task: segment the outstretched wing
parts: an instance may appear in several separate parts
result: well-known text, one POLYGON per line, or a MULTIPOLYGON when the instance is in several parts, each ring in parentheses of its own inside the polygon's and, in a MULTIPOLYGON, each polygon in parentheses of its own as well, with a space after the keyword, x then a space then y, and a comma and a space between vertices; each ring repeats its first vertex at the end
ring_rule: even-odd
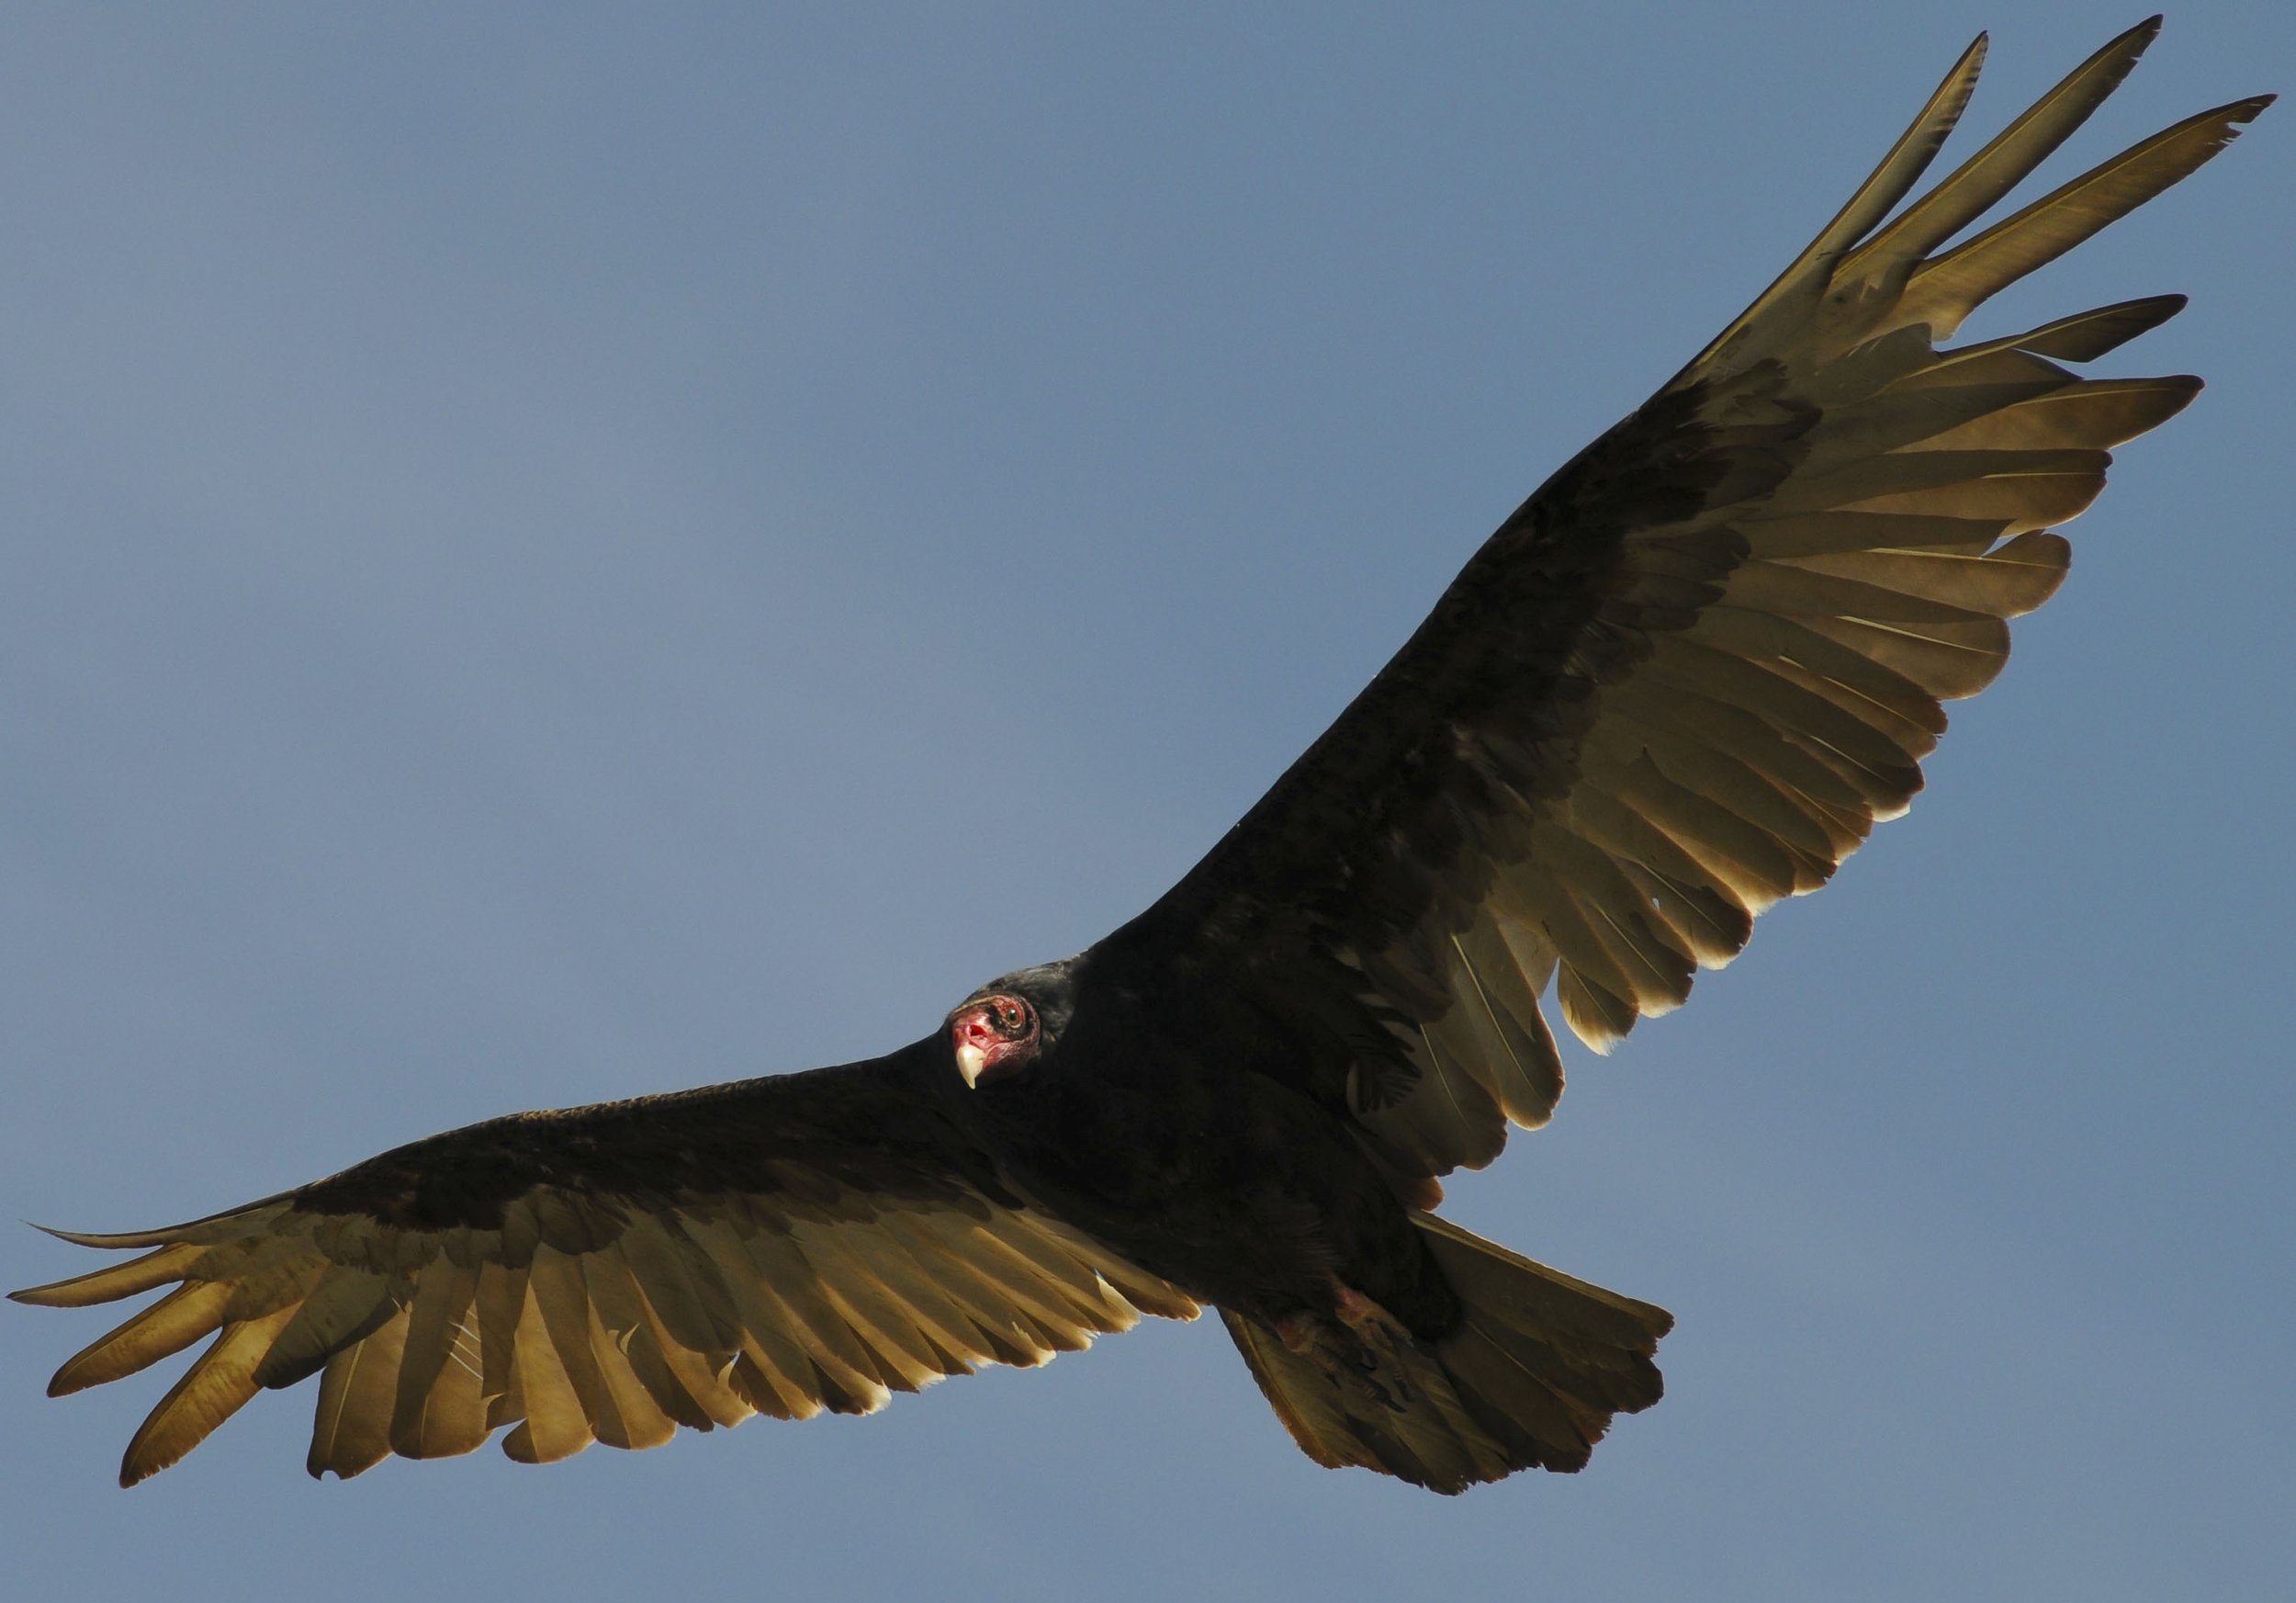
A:
POLYGON ((1935 188, 1887 221, 1960 115, 1986 42, 1973 44, 1872 177, 1776 283, 1659 394, 1563 468, 1499 528, 1390 664, 1217 849, 1105 949, 1225 987, 1312 1050, 1260 1067, 1353 1113, 1397 1163, 1431 1175, 1490 1161, 1514 1123, 1542 1124, 1559 1095, 1563 1073, 1537 1001, 1551 977, 1566 1022, 1597 1051, 1686 998, 1696 968, 1725 964, 1747 943, 1754 912, 1822 884, 1878 821, 1906 810, 1945 721, 1940 703, 1982 690, 2006 660, 2009 619, 2042 604, 2064 576, 2069 548, 2050 527, 2078 514, 2100 490, 2110 447, 2169 418, 2200 388, 2194 378, 2083 380, 2060 364, 2095 359, 2176 312, 2183 299, 2168 295, 2078 313, 2020 335, 1941 350, 1972 308, 2198 168, 2269 101, 2247 99, 2181 121, 1960 243, 1943 250, 2066 138, 2124 76, 2157 30, 2157 17, 2114 40, 1935 188))
POLYGON ((13 1295, 19 1302, 72 1307, 175 1288, 62 1366, 51 1396, 124 1377, 208 1336, 215 1338, 138 1429, 122 1462, 123 1485, 174 1464, 254 1394, 321 1374, 309 1470, 352 1476, 393 1452, 416 1459, 469 1452, 505 1425, 504 1451, 522 1462, 552 1462, 597 1442, 636 1449, 762 1413, 782 1417, 873 1411, 890 1395, 992 1361, 1031 1366, 1135 1323, 1142 1312, 1192 1318, 1194 1302, 1019 1197, 900 1074, 895 1058, 613 1104, 503 1118, 414 1143, 298 1191, 181 1226, 128 1235, 55 1234, 88 1247, 147 1249, 137 1259, 13 1295))

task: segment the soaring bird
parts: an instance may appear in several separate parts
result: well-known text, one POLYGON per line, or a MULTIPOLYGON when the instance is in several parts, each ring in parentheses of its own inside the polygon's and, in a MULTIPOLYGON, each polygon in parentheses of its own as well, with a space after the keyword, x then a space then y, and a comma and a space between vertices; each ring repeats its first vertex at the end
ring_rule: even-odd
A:
POLYGON ((467 1453, 501 1428, 511 1457, 534 1462, 771 1416, 853 1413, 986 1362, 1033 1365, 1139 1319, 1215 1309, 1284 1426, 1308 1456, 1453 1492, 1529 1467, 1577 1471, 1615 1417, 1657 1402, 1665 1311, 1537 1264, 1440 1218, 1440 1176, 1492 1161, 1513 1125, 1546 1124, 1564 1082, 1542 996, 1581 1040, 1601 1052, 1744 948, 1756 912, 1823 884, 1879 821, 1907 809, 1952 700, 1982 690, 2007 660, 2007 621, 2048 599, 2068 566, 2061 525, 2093 501, 2114 446, 2177 413, 2200 387, 2194 378, 2082 378, 2073 371, 2172 317, 2184 299, 2164 295, 2080 311, 2010 336, 1952 344, 1972 309, 2197 169, 2269 102, 2246 98, 2187 119, 1952 245, 2077 130, 2153 41, 2157 17, 2113 40, 1935 186, 1900 209, 1967 103, 1986 46, 1973 43, 1841 212, 1706 349, 1506 517, 1386 667, 1229 834, 1149 909, 1079 954, 991 980, 913 1044, 873 1060, 602 1105, 516 1114, 417 1141, 300 1188, 176 1226, 63 1239, 140 1256, 14 1296, 67 1307, 166 1293, 62 1365, 52 1395, 121 1378, 212 1337, 128 1444, 123 1485, 173 1464, 259 1392, 320 1376, 309 1471, 353 1476, 387 1457, 467 1453))

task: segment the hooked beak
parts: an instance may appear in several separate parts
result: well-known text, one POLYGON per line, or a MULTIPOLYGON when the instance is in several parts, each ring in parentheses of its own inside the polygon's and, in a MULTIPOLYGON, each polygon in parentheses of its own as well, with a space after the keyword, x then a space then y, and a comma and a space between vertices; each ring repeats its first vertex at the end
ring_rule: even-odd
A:
POLYGON ((967 1040, 955 1048, 957 1067, 968 1089, 975 1088, 980 1077, 987 1063, 987 1054, 982 1046, 967 1040))
POLYGON ((972 1006, 961 1010, 954 1021, 952 1032, 954 1055, 958 1068, 968 1089, 976 1089, 982 1078, 1002 1055, 1004 1043, 991 1022, 990 1010, 985 1006, 972 1006))

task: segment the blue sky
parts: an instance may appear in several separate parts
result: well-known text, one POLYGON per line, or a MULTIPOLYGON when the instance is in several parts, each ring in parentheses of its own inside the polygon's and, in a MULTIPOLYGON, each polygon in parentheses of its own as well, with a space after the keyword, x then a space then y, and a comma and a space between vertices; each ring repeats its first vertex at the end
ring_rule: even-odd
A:
MULTIPOLYGON (((1983 137, 2137 14, 2132 6, 1933 4, 1416 7, 11 7, 0 28, 0 423, 10 443, 0 476, 0 1216, 122 1229, 208 1213, 474 1118, 868 1055, 917 1037, 982 977, 1086 945, 1176 878, 1373 673, 1500 515, 1700 347, 1829 217, 1978 28, 1996 46, 1970 124, 1983 137)), ((1604 1063, 1578 1053, 1559 1119, 1453 1190, 1459 1219, 1561 1267, 1674 1309, 1665 1403, 1621 1426, 1581 1477, 1527 1476, 1451 1501, 1298 1456, 1216 1327, 1157 1325, 1047 1368, 951 1383, 867 1420, 771 1424, 530 1472, 488 1452, 316 1485, 300 1470, 310 1391, 261 1398, 183 1466, 127 1495, 111 1479, 160 1376, 51 1404, 39 1388, 99 1317, 0 1309, 0 1523, 25 1597, 449 1594, 1070 1597, 2282 1597, 2296 1569, 2290 1089, 2284 1022, 2290 740, 2291 126, 2282 107, 2209 170, 1979 314, 1976 335, 2168 288, 2195 305, 2106 367, 2209 378, 2191 412, 2129 449, 2003 682, 1958 711, 1924 797, 1820 895, 1770 914, 1747 956, 1604 1063)), ((2056 176, 2209 104, 2296 85, 2296 13, 2262 3, 2188 5, 2056 176)), ((82 1257, 24 1230, 0 1239, 0 1282, 70 1273, 82 1257)))

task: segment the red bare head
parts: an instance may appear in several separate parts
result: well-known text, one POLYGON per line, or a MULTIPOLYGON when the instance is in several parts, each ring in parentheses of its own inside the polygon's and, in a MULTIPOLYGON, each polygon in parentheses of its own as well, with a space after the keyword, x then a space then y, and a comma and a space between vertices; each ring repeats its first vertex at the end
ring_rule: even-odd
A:
POLYGON ((1034 1059, 1040 1044, 1041 1026, 1037 1010, 1024 998, 1010 992, 996 992, 970 1000, 952 1014, 948 1026, 958 1068, 971 1089, 1019 1070, 1034 1059))

